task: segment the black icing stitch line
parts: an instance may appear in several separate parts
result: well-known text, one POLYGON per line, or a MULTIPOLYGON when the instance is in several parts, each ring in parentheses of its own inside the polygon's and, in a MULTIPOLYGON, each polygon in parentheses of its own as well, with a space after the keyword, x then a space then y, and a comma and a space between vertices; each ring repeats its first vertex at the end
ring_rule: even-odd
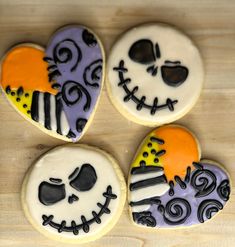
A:
POLYGON ((135 95, 139 88, 136 85, 131 92, 127 86, 127 84, 131 82, 131 80, 130 78, 126 78, 125 80, 123 73, 125 73, 128 71, 125 67, 124 69, 124 62, 122 59, 119 64, 119 67, 114 67, 113 70, 118 72, 120 81, 118 84, 118 86, 122 86, 124 90, 126 93, 126 95, 123 100, 126 102, 130 100, 131 100, 137 104, 136 108, 138 111, 142 109, 143 107, 150 110, 151 115, 154 115, 156 112, 157 111, 168 108, 170 111, 174 111, 174 105, 179 101, 177 100, 173 100, 173 101, 169 98, 167 98, 166 103, 167 104, 158 105, 158 98, 156 97, 153 102, 153 105, 150 105, 145 103, 146 97, 144 96, 141 97, 141 99, 138 99, 135 95))
POLYGON ((73 232, 74 235, 78 235, 80 228, 81 230, 82 228, 85 233, 89 232, 89 226, 95 222, 98 224, 102 223, 100 218, 104 213, 108 214, 110 213, 110 209, 108 207, 111 200, 113 199, 113 200, 117 198, 117 195, 112 193, 112 186, 108 185, 106 192, 102 193, 105 198, 105 203, 102 205, 101 203, 97 203, 97 206, 101 208, 98 214, 94 211, 92 211, 93 218, 87 221, 84 215, 81 216, 82 223, 78 225, 76 225, 75 221, 71 221, 71 226, 66 226, 66 222, 62 220, 61 224, 60 224, 53 222, 54 215, 53 217, 53 215, 45 216, 47 215, 42 215, 43 222, 42 225, 44 226, 49 225, 53 228, 58 230, 59 233, 63 232, 73 232))

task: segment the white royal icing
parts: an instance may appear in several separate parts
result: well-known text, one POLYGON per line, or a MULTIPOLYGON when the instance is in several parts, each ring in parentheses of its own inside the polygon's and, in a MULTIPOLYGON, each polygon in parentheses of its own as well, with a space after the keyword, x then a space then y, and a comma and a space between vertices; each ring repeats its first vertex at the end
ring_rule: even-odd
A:
MULTIPOLYGON (((193 106, 199 97, 202 87, 204 74, 202 61, 198 50, 189 38, 179 31, 167 25, 161 24, 146 24, 127 31, 114 45, 110 53, 108 64, 108 85, 110 96, 120 111, 120 112, 130 116, 130 119, 141 124, 153 125, 157 125, 171 122, 185 115, 193 106), (167 106, 165 109, 157 110, 154 115, 149 114, 152 110, 140 105, 141 110, 136 109, 138 104, 132 99, 125 101, 123 100, 127 93, 122 86, 117 86, 120 81, 119 71, 113 69, 119 67, 121 59, 124 63, 124 68, 128 70, 123 73, 124 79, 131 79, 131 82, 125 84, 130 92, 136 87, 139 89, 133 94, 139 101, 143 100, 143 102, 151 107, 156 97, 158 98, 158 105, 164 105, 169 97, 172 101, 177 100, 178 102, 173 104, 175 110, 171 112, 167 106), (155 57, 155 61, 144 64, 134 61, 128 54, 133 44, 141 39, 149 40, 153 45, 153 52, 155 57), (163 79, 161 69, 163 65, 170 67, 180 66, 188 69, 188 74, 184 82, 177 87, 169 86, 163 79), (179 61, 181 64, 168 64, 167 60, 173 62, 179 61), (154 77, 152 74, 152 69, 157 69, 157 73, 154 77), (146 71, 149 67, 149 72, 146 71), (144 101, 143 96, 146 97, 144 101)), ((138 50, 147 50, 142 47, 138 50)), ((175 71, 170 79, 177 73, 175 71)))
POLYGON ((96 235, 99 234, 102 229, 108 225, 118 212, 121 198, 121 185, 120 178, 117 174, 110 161, 103 153, 90 149, 85 146, 79 147, 64 146, 62 147, 56 148, 46 154, 36 162, 28 178, 25 191, 25 203, 31 218, 36 225, 54 236, 63 237, 69 239, 96 235), (100 217, 101 223, 97 223, 95 222, 89 225, 89 232, 86 233, 80 228, 78 235, 74 235, 73 232, 67 232, 63 231, 60 233, 55 229, 49 225, 43 226, 42 214, 47 216, 54 215, 52 221, 56 223, 61 223, 62 221, 66 221, 66 226, 71 226, 71 222, 74 221, 77 225, 82 223, 81 215, 85 217, 86 221, 88 221, 94 217, 92 211, 99 213, 100 207, 96 204, 99 203, 104 204, 107 198, 102 194, 106 192, 108 186, 112 186, 112 193, 118 197, 110 200, 108 207, 111 213, 103 213, 100 217), (39 185, 43 182, 53 183, 49 179, 51 178, 63 180, 60 184, 64 184, 66 193, 65 198, 51 205, 44 205, 39 199, 39 185), (77 167, 81 171, 82 164, 89 164, 94 168, 97 178, 96 182, 90 190, 86 191, 79 191, 70 185, 71 179, 68 177, 74 172, 77 167), (79 199, 70 204, 67 199, 73 194, 76 195, 79 199))

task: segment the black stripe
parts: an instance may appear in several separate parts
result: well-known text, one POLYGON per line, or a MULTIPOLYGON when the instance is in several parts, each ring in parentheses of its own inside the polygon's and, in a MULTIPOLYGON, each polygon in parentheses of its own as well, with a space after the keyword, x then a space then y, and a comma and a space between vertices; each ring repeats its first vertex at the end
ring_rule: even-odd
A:
POLYGON ((38 105, 39 95, 39 91, 34 91, 33 94, 32 98, 31 111, 31 117, 33 120, 38 122, 39 118, 38 109, 38 105))
POLYGON ((135 206, 146 205, 150 205, 154 204, 158 205, 161 204, 161 199, 160 201, 159 197, 151 197, 153 198, 148 198, 138 201, 131 201, 130 204, 131 207, 135 206))
POLYGON ((160 176, 148 179, 143 180, 133 183, 130 184, 130 189, 131 191, 147 187, 152 186, 158 184, 166 183, 167 181, 165 175, 162 175, 160 176))
POLYGON ((136 175, 137 174, 142 174, 154 172, 161 171, 163 170, 163 167, 157 166, 142 166, 140 167, 136 167, 132 168, 131 173, 132 174, 136 175))
POLYGON ((150 140, 153 142, 155 142, 161 145, 165 144, 164 143, 164 140, 154 137, 150 137, 150 140))
POLYGON ((45 115, 44 124, 45 128, 49 129, 50 130, 51 130, 50 115, 50 93, 44 93, 44 111, 45 115))
POLYGON ((61 99, 62 98, 55 96, 56 102, 56 107, 55 111, 56 117, 57 133, 62 135, 61 126, 61 120, 62 104, 61 99))

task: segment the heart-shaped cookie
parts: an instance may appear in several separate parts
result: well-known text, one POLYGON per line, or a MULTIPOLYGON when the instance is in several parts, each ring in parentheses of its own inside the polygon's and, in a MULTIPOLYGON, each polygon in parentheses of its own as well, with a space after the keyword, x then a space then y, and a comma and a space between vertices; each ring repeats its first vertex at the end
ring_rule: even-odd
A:
POLYGON ((129 180, 129 201, 131 216, 135 224, 139 226, 144 226, 158 228, 164 228, 185 227, 200 224, 212 218, 215 214, 221 210, 229 199, 230 191, 230 180, 228 175, 224 169, 217 163, 209 160, 200 160, 201 158, 199 143, 193 134, 183 127, 176 125, 168 125, 159 128, 151 132, 143 141, 131 165, 129 180))
POLYGON ((101 42, 93 32, 82 26, 66 26, 59 30, 54 34, 45 50, 38 45, 25 43, 14 47, 6 54, 2 60, 1 67, 1 86, 7 97, 10 102, 18 112, 45 132, 58 138, 68 141, 76 141, 80 139, 88 127, 92 119, 97 106, 104 79, 103 65, 104 59, 104 54, 101 42))

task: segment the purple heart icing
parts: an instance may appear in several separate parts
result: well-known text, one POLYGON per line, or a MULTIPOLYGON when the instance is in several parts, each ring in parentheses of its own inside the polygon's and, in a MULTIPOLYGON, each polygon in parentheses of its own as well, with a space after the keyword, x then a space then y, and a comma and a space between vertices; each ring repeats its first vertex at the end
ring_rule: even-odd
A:
POLYGON ((136 224, 159 228, 170 228, 196 225, 204 222, 210 219, 218 212, 223 209, 224 206, 229 199, 230 191, 230 185, 229 178, 226 172, 219 167, 209 162, 202 162, 195 164, 195 170, 188 172, 184 180, 178 180, 174 186, 173 184, 166 193, 159 197, 147 198, 144 200, 137 202, 131 202, 133 220, 134 220, 136 224), (146 206, 145 210, 139 211, 134 209, 144 205, 146 206))
POLYGON ((61 101, 63 110, 64 112, 70 129, 67 135, 72 141, 76 141, 80 138, 84 131, 83 130, 95 108, 101 91, 103 78, 103 73, 102 69, 103 65, 103 53, 100 44, 94 34, 93 34, 84 27, 80 26, 68 26, 59 30, 54 34, 49 43, 45 52, 47 56, 43 59, 48 62, 48 72, 49 80, 52 84, 52 87, 58 89, 57 99, 61 101))

